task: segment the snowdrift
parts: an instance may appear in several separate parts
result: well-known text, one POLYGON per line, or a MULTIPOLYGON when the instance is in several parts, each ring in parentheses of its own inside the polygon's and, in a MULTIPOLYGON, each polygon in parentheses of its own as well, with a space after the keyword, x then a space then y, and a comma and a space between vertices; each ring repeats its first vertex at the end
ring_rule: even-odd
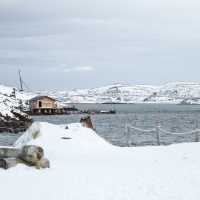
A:
POLYGON ((32 200, 38 199, 57 200, 111 200, 130 200, 134 199, 143 200, 189 200, 199 200, 200 194, 199 186, 200 184, 200 162, 199 158, 200 144, 196 143, 174 145, 166 147, 154 147, 124 148, 116 147, 109 144, 101 138, 93 131, 82 127, 78 124, 69 125, 69 129, 66 130, 58 126, 46 123, 35 123, 15 144, 15 146, 22 146, 25 144, 36 144, 42 146, 45 151, 45 156, 51 161, 51 169, 39 170, 22 165, 9 169, 8 171, 0 170, 1 188, 1 199, 8 200, 18 199, 23 200, 27 199, 32 200))

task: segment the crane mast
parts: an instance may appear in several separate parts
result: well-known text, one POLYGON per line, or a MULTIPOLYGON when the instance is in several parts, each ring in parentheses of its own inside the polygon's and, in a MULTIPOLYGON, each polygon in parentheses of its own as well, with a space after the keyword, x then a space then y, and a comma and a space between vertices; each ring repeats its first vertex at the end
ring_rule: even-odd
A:
POLYGON ((23 82, 21 74, 21 70, 19 70, 19 74, 20 88, 20 92, 23 92, 24 91, 23 86, 23 82))

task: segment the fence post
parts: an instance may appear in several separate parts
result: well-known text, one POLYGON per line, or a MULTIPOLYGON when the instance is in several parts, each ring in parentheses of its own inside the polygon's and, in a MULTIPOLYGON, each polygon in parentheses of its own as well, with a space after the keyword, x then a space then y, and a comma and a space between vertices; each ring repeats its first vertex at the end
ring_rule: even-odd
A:
POLYGON ((132 142, 131 141, 131 136, 130 138, 131 134, 130 132, 130 128, 131 127, 127 126, 128 140, 128 146, 130 147, 132 142))
POLYGON ((125 136, 127 136, 129 131, 128 124, 126 122, 125 127, 124 137, 125 136))
MULTIPOLYGON (((195 142, 199 142, 199 132, 197 131, 195 134, 195 142)), ((196 129, 198 130, 198 121, 196 121, 196 129)))
POLYGON ((137 125, 137 119, 135 114, 134 126, 136 127, 137 125))
POLYGON ((156 131, 157 145, 161 146, 160 145, 160 137, 159 126, 156 126, 156 131))

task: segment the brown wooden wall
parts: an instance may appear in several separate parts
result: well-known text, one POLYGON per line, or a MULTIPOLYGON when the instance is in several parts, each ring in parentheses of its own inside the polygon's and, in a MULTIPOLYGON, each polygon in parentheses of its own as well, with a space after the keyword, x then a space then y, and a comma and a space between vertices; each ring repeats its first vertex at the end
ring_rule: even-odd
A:
POLYGON ((56 101, 47 97, 44 97, 40 98, 41 99, 31 101, 31 104, 30 105, 32 110, 35 109, 50 108, 54 109, 58 107, 57 106, 56 101), (41 104, 38 102, 42 102, 41 103, 42 106, 40 108, 39 104, 41 104))

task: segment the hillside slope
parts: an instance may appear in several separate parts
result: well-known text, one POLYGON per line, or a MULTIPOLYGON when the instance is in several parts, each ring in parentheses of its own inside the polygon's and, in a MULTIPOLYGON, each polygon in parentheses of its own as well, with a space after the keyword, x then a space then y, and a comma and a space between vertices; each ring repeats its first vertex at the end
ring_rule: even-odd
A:
POLYGON ((191 103, 200 104, 200 83, 176 82, 174 83, 170 83, 160 86, 137 85, 133 86, 129 85, 118 84, 102 87, 90 89, 78 89, 70 91, 51 91, 41 92, 60 100, 61 102, 70 103, 168 103, 175 104, 184 103, 189 104, 191 103))
MULTIPOLYGON (((102 87, 89 89, 76 89, 69 91, 40 91, 29 93, 31 92, 20 92, 16 89, 16 98, 21 100, 24 102, 29 99, 37 95, 47 95, 56 99, 62 103, 66 104, 69 103, 154 103, 181 104, 179 103, 186 104, 200 104, 200 83, 186 82, 175 82, 159 86, 141 85, 134 85, 118 84, 110 85, 102 87)), ((0 85, 0 93, 8 95, 12 94, 13 88, 7 87, 0 85)))

